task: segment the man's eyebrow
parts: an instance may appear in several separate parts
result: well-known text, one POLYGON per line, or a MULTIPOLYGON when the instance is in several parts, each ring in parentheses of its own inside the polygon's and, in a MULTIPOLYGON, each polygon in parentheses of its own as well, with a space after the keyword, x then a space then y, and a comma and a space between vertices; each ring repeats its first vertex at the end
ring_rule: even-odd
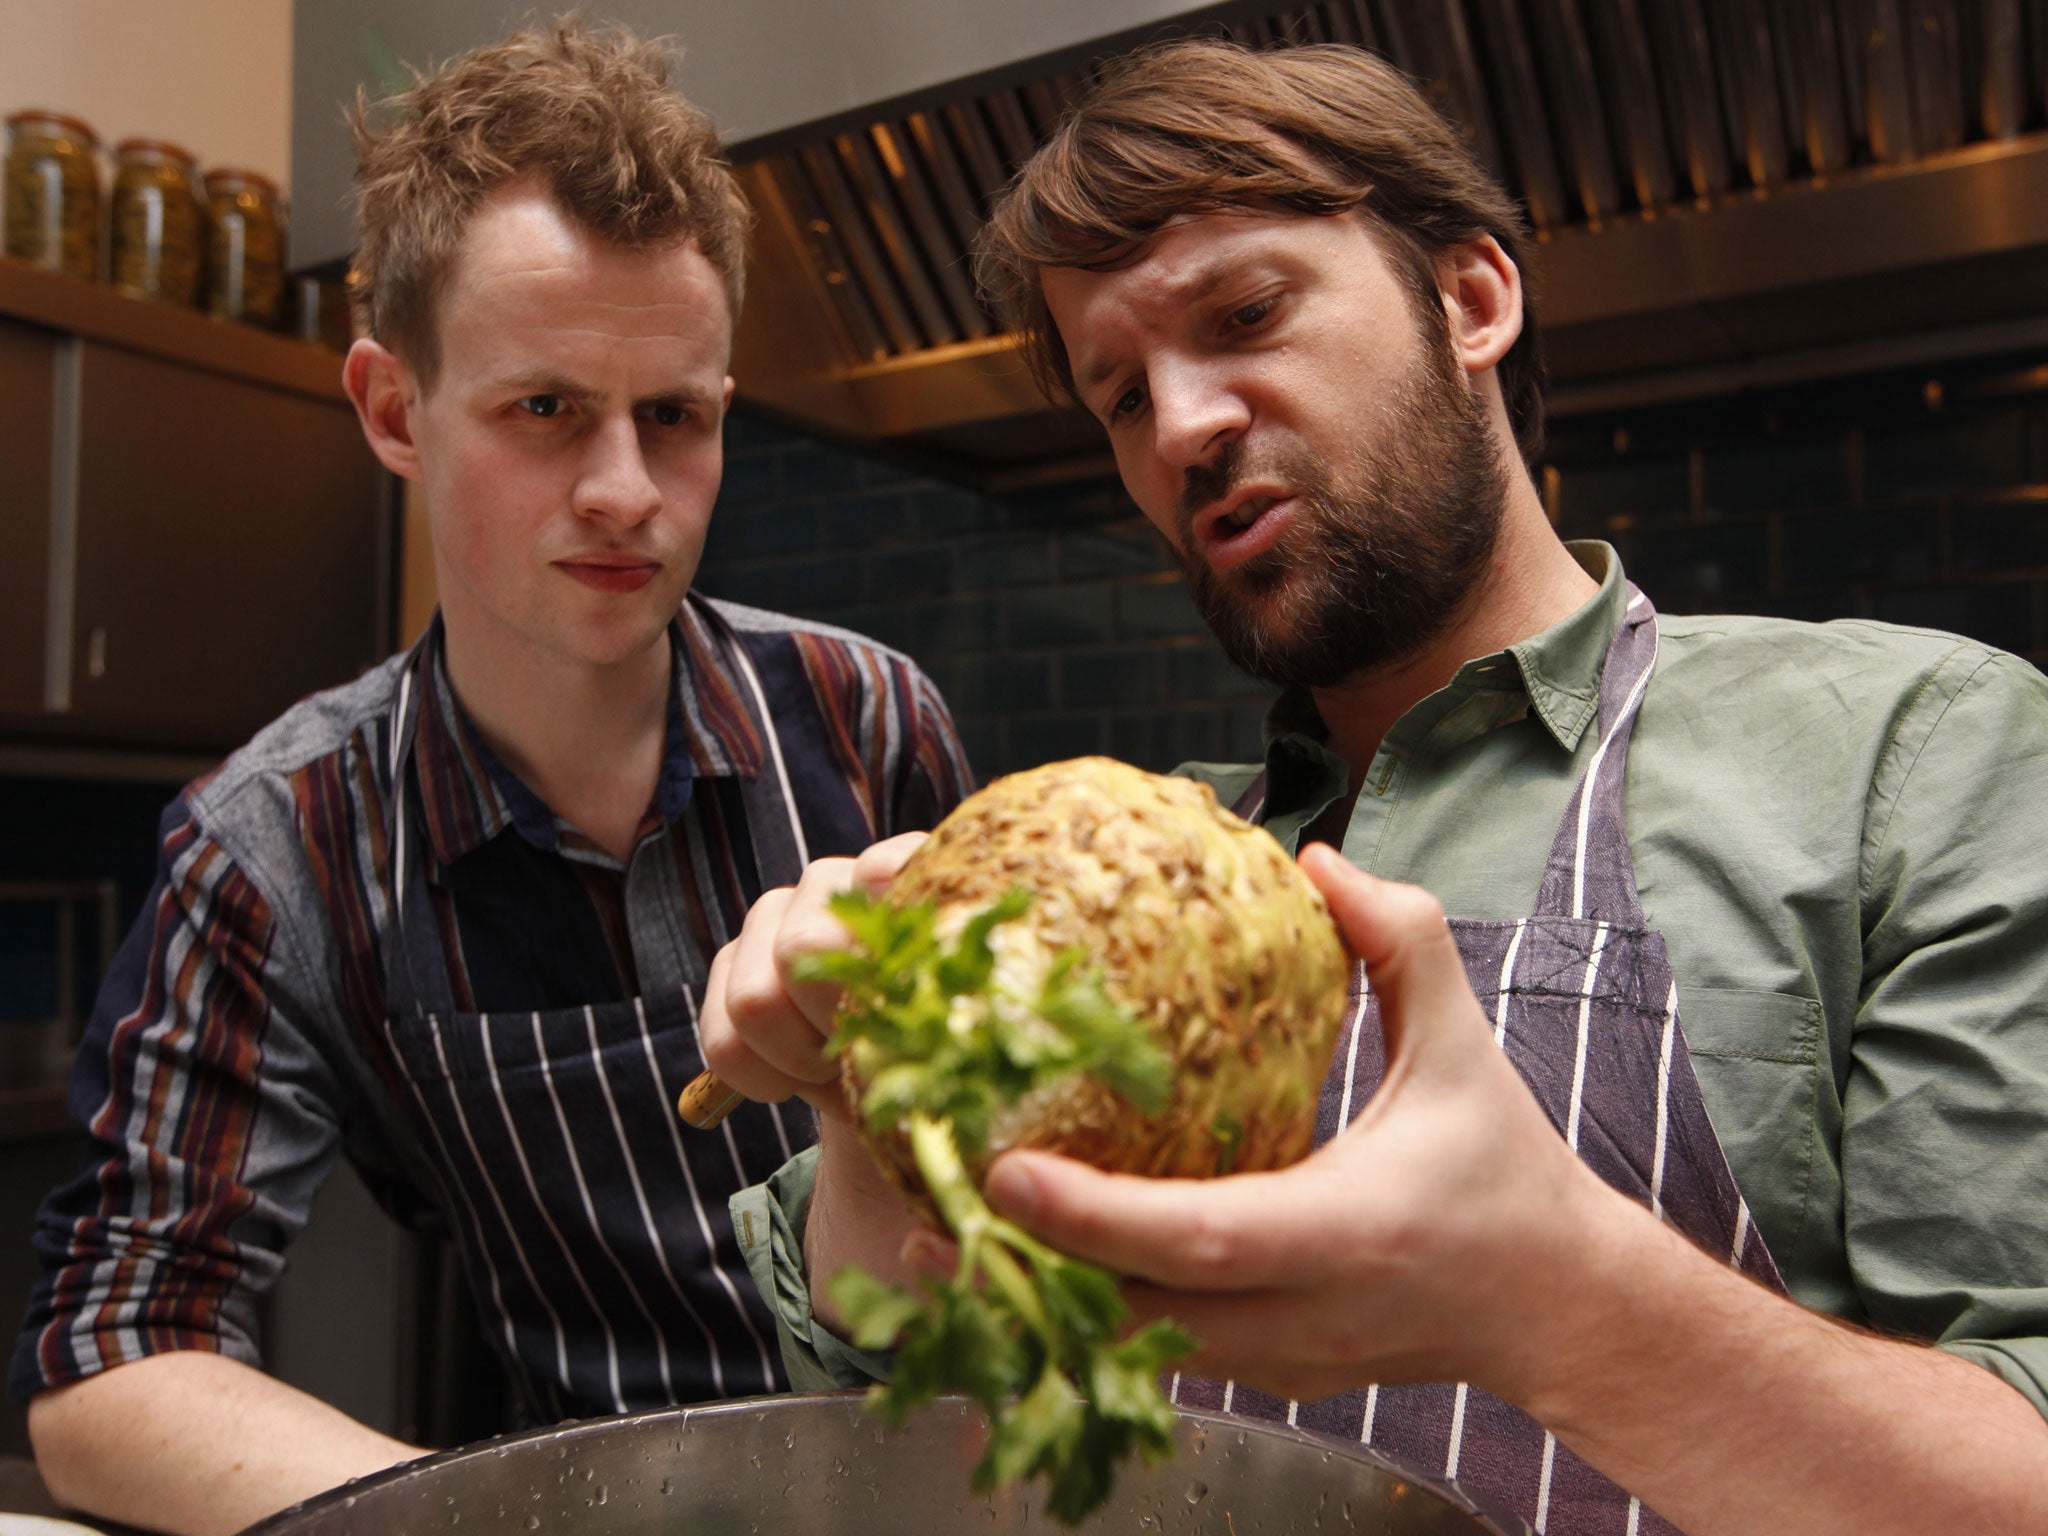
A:
MULTIPOLYGON (((1199 262, 1186 272, 1167 279, 1165 299, 1182 308, 1192 307, 1207 299, 1257 259, 1242 252, 1230 251, 1199 262)), ((1090 392, 1106 381, 1117 369, 1112 362, 1098 359, 1076 373, 1076 390, 1082 393, 1090 392)))
POLYGON ((562 376, 543 372, 516 372, 500 376, 493 386, 494 391, 517 390, 523 395, 559 395, 578 398, 588 393, 582 386, 562 376))
POLYGON ((1102 384, 1115 370, 1114 364, 1098 358, 1076 377, 1077 392, 1084 395, 1091 392, 1102 384))
POLYGON ((720 392, 708 389, 697 383, 681 383, 670 389, 658 390, 643 398, 648 402, 670 402, 688 405, 698 405, 719 398, 720 392))
MULTIPOLYGON (((554 395, 575 399, 586 399, 593 393, 588 387, 564 376, 546 372, 514 372, 500 377, 492 386, 493 392, 517 391, 521 396, 554 395)), ((713 392, 696 383, 682 382, 671 388, 654 390, 635 403, 641 404, 671 402, 689 405, 700 405, 715 397, 713 392)))

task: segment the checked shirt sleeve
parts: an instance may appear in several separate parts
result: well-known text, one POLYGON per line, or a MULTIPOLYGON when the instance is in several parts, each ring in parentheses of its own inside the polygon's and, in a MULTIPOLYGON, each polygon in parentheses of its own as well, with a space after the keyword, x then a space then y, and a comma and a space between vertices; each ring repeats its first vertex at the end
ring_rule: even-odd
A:
POLYGON ((13 1355, 8 1387, 16 1400, 158 1352, 200 1348, 256 1364, 255 1299, 280 1273, 282 1247, 297 1231, 338 1144, 332 1082, 325 1064, 290 1022, 306 971, 285 961, 276 911, 243 867, 202 828, 187 793, 163 817, 157 882, 101 988, 69 1090, 71 1110, 91 1139, 78 1177, 48 1197, 37 1219, 33 1245, 42 1266, 13 1355))

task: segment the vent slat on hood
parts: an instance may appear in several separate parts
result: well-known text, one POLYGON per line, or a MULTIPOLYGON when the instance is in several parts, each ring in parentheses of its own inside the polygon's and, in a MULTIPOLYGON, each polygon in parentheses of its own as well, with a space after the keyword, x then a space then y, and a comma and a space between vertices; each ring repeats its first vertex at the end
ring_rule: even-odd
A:
POLYGON ((834 298, 860 312, 858 329, 883 338, 882 352, 887 355, 917 351, 929 344, 917 333, 893 273, 882 258, 860 208, 861 201, 829 143, 805 146, 797 153, 798 168, 824 227, 813 224, 814 233, 835 237, 846 258, 845 281, 834 285, 834 298))
POLYGON ((1628 177, 1638 206, 1666 207, 1677 197, 1678 177, 1656 88, 1656 69, 1652 45, 1636 0, 1588 0, 1593 40, 1601 59, 1600 76, 1614 84, 1611 118, 1617 139, 1625 155, 1628 177))
POLYGON ((926 348, 950 345, 960 340, 966 328, 941 295, 935 272, 947 270, 928 266, 924 240, 940 235, 935 219, 915 236, 891 187, 901 190, 886 172, 876 152, 872 130, 838 135, 833 142, 840 167, 859 196, 859 204, 914 318, 926 348))
POLYGON ((1481 34, 1503 132, 1507 161, 1499 168, 1506 182, 1520 194, 1533 223, 1540 229, 1564 224, 1569 218, 1565 180, 1534 51, 1518 20, 1519 9, 1512 0, 1480 0, 1481 34))
POLYGON ((1818 175, 1847 169, 1851 158, 1851 129, 1846 107, 1841 44, 1831 9, 1797 6, 1781 17, 1778 61, 1797 141, 1802 144, 1809 167, 1818 175))
MULTIPOLYGON (((2008 249, 2025 246, 2047 216, 2028 212, 1998 233, 1996 212, 1956 202, 2001 182, 1963 164, 1974 150, 2036 151, 2048 103, 2048 0, 1321 0, 1285 8, 1236 3, 1208 9, 1176 31, 1219 31, 1260 47, 1327 41, 1375 47, 1416 78, 1521 202, 1548 253, 1568 247, 1579 265, 1593 236, 1618 259, 1596 263, 1602 285, 1552 281, 1546 328, 1592 327, 1596 348, 1554 347, 1553 359, 1629 365, 1629 345, 1615 326, 1688 297, 1687 334, 1722 361, 1756 345, 1710 308, 1724 295, 1761 293, 1756 268, 1775 263, 1782 288, 1825 280, 1797 248, 1745 254, 1740 241, 1714 240, 1714 227, 1821 231, 1820 205, 1839 203, 1866 220, 1876 205, 1853 189, 1925 162, 1961 168, 1939 196, 1900 201, 1897 265, 1931 259, 1927 230, 1960 218, 2008 249), (1813 210, 1782 219, 1752 205, 1797 193, 1813 210)), ((775 202, 778 217, 762 219, 761 266, 810 294, 754 328, 778 339, 751 352, 741 385, 763 403, 837 400, 815 424, 867 437, 991 420, 1040 410, 1012 359, 1013 345, 973 296, 967 253, 989 204, 1085 81, 1069 58, 1037 73, 1022 65, 947 99, 943 92, 766 152, 747 166, 749 185, 775 202), (797 335, 797 316, 817 309, 834 317, 817 335, 797 335), (793 230, 796 248, 786 256, 770 247, 793 230), (906 368, 937 370, 913 383, 906 368)), ((1859 229, 1860 250, 1833 265, 1862 279, 1883 267, 1884 220, 1859 229)), ((1635 366, 1669 367, 1673 352, 1651 348, 1635 366)), ((1803 346, 1826 340, 1824 325, 1795 338, 1803 346)), ((1962 301, 1956 324, 1982 320, 1962 301)))
MULTIPOLYGON (((966 202, 964 185, 956 188, 962 200, 950 222, 940 214, 940 199, 952 196, 940 185, 940 176, 907 136, 899 138, 892 125, 885 123, 872 126, 868 134, 896 195, 916 232, 918 259, 928 262, 960 247, 960 215, 971 213, 971 204, 966 202)), ((958 261, 943 261, 929 269, 929 276, 943 297, 947 325, 955 339, 987 336, 995 327, 977 302, 967 275, 958 261)))

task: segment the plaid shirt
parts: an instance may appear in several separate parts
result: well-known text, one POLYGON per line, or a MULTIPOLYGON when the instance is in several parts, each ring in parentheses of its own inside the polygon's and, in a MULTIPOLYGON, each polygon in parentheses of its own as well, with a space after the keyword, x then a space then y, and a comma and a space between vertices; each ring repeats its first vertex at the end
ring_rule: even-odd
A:
POLYGON ((79 1056, 70 1105, 94 1141, 84 1173, 45 1202, 35 1236, 43 1266, 8 1381, 17 1399, 158 1351, 198 1348, 257 1363, 256 1310, 334 1157, 346 1155, 394 1215, 447 1233, 460 1249, 482 1318, 537 1414, 554 1418, 779 1389, 773 1326, 734 1247, 726 1196, 768 1174, 812 1135, 807 1113, 745 1105, 720 1134, 679 1130, 673 1098, 699 1066, 694 1017, 708 963, 764 889, 792 880, 806 857, 854 853, 879 837, 933 825, 972 785, 944 703, 911 662, 858 636, 692 596, 671 629, 676 675, 663 770, 633 853, 623 866, 554 814, 485 748, 448 688, 438 630, 351 685, 308 698, 172 803, 162 822, 159 878, 104 984, 79 1056))

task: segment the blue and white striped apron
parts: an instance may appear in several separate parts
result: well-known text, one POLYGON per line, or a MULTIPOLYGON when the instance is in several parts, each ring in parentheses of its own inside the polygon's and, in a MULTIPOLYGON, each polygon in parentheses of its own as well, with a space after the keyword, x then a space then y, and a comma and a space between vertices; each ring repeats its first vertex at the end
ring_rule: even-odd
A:
MULTIPOLYGON (((703 1067, 695 1017, 707 964, 684 936, 635 956, 642 995, 621 1002, 533 1012, 476 1014, 457 1011, 437 921, 411 744, 427 681, 423 643, 407 667, 392 730, 391 913, 385 943, 386 1040, 403 1081, 399 1094, 463 1261, 487 1336, 506 1359, 536 1421, 783 1390, 785 1383, 771 1315, 752 1284, 730 1225, 729 1196, 764 1179, 811 1139, 809 1126, 786 1126, 779 1106, 743 1104, 715 1134, 686 1136, 673 1109, 679 1093, 703 1067)), ((727 643, 728 660, 749 686, 748 704, 771 761, 742 791, 762 889, 795 882, 809 858, 777 737, 751 663, 738 643, 727 643)), ((669 851, 641 849, 627 879, 677 879, 669 851)))
MULTIPOLYGON (((1601 1176, 1700 1244, 1774 1289, 1784 1289, 1712 1128, 1680 1027, 1675 984, 1661 935, 1646 927, 1626 835, 1623 786, 1631 730, 1654 666, 1658 640, 1652 604, 1635 587, 1602 671, 1597 750, 1579 780, 1554 841, 1534 913, 1518 921, 1450 921, 1470 984, 1494 1024, 1495 1036, 1567 1143, 1601 1176)), ((1630 1536, 1676 1529, 1569 1451, 1520 1410, 1462 1383, 1371 1387, 1316 1402, 1294 1403, 1228 1382, 1183 1376, 1171 1388, 1180 1406, 1276 1420, 1359 1441, 1449 1478, 1519 1514, 1540 1534, 1630 1536)), ((1351 984, 1352 1012, 1323 1092, 1317 1134, 1319 1146, 1352 1121, 1381 1082, 1385 1063, 1376 1002, 1358 965, 1351 984)), ((1263 774, 1238 804, 1240 813, 1256 817, 1264 799, 1263 774)))

